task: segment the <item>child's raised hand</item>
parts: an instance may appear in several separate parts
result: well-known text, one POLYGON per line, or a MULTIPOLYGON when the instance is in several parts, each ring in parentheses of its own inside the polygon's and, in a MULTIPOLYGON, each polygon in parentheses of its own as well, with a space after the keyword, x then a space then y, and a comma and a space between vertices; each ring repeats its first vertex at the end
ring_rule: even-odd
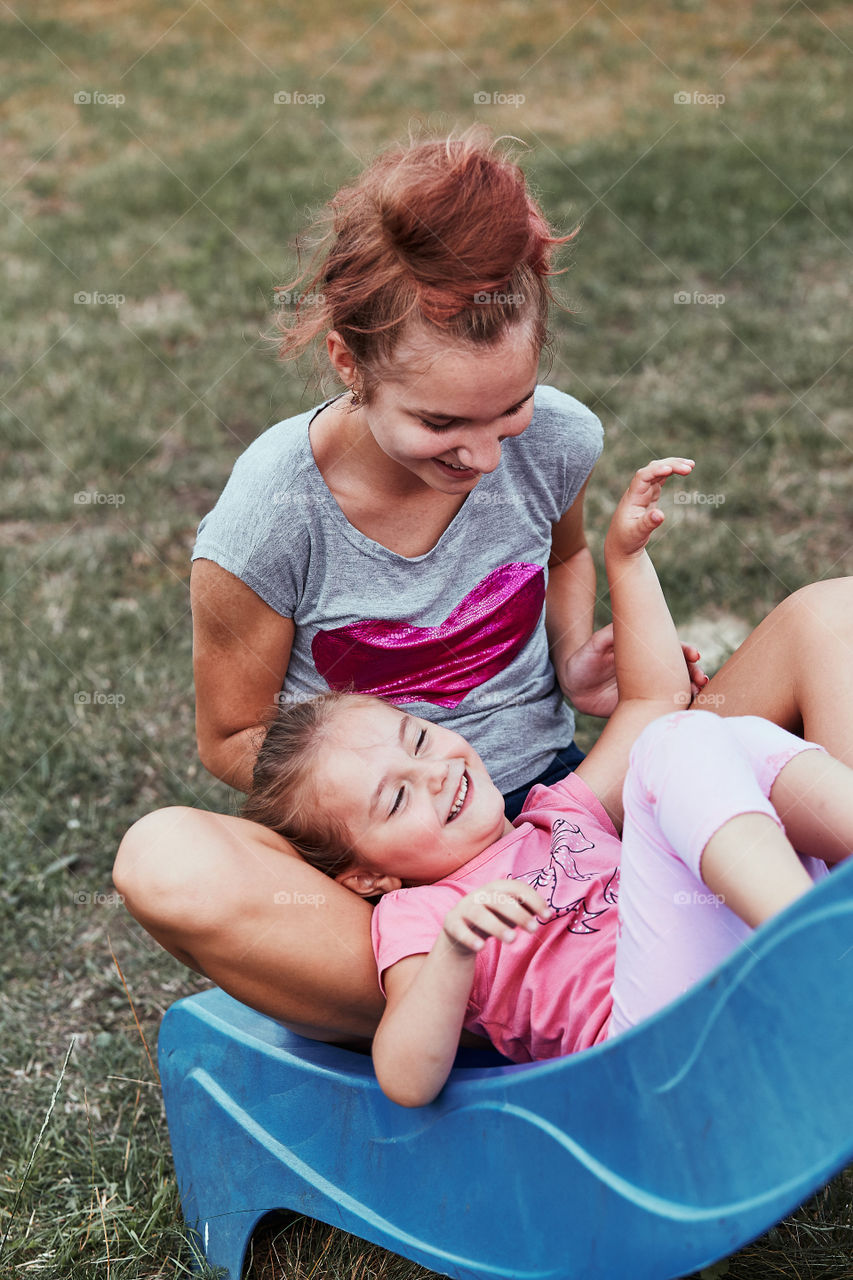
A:
POLYGON ((605 541, 605 550, 608 555, 634 556, 644 549, 651 535, 664 521, 664 513, 656 506, 666 480, 673 474, 681 476, 689 475, 695 465, 693 460, 677 457, 672 457, 652 461, 636 472, 612 517, 605 541))
POLYGON ((446 936, 456 949, 469 952, 476 952, 482 949, 488 936, 495 937, 504 943, 512 943, 517 926, 534 932, 538 927, 538 918, 548 920, 553 913, 543 898, 524 881, 512 879, 503 879, 488 883, 466 895, 445 916, 443 927, 446 936))

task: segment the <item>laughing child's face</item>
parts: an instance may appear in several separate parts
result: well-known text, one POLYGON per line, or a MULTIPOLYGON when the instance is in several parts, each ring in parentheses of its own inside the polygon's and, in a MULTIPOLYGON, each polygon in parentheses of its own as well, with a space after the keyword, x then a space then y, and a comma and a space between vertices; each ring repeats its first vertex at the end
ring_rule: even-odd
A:
POLYGON ((402 886, 434 883, 458 869, 512 829, 505 817, 503 796, 491 780, 477 752, 456 732, 417 718, 379 700, 356 699, 351 706, 340 708, 318 753, 312 781, 317 802, 346 826, 352 845, 355 866, 336 877, 348 887, 368 896, 402 886))

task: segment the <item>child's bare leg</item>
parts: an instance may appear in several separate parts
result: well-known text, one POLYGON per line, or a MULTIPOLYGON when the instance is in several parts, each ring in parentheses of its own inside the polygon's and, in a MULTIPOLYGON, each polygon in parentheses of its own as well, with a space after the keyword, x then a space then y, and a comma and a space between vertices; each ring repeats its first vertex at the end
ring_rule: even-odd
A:
MULTIPOLYGON (((746 923, 754 928, 783 909, 813 886, 813 882, 782 829, 768 814, 755 812, 739 814, 723 824, 707 843, 701 859, 701 876, 706 886, 746 923)), ((811 756, 821 753, 807 752, 811 756)))
POLYGON ((730 658, 697 697, 693 705, 726 716, 758 715, 823 746, 835 757, 853 767, 853 577, 818 582, 796 592, 773 610, 730 658))
POLYGON ((811 750, 798 754, 781 769, 771 789, 770 798, 794 847, 801 853, 835 863, 847 858, 853 850, 853 770, 823 752, 811 750))

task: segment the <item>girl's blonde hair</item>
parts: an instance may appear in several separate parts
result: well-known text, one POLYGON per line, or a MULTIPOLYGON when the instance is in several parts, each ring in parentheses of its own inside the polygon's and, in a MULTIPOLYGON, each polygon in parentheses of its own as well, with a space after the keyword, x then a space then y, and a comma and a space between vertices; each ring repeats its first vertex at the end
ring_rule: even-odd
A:
POLYGON ((330 816, 312 780, 320 747, 328 741, 336 714, 343 705, 352 705, 355 700, 372 702, 377 700, 367 695, 348 692, 330 691, 304 700, 283 700, 265 719, 266 731, 255 762, 251 789, 240 811, 242 817, 258 822, 287 838, 306 861, 332 877, 349 867, 356 859, 346 824, 330 816))

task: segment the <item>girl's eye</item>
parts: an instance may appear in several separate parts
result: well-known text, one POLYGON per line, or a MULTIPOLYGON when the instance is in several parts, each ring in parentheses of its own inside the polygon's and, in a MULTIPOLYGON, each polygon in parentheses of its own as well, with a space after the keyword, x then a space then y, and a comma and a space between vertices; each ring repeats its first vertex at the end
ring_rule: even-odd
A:
MULTIPOLYGON (((435 432, 440 432, 450 429, 454 424, 452 420, 445 423, 436 423, 421 417, 418 419, 424 426, 435 432)), ((508 417, 514 416, 521 412, 524 407, 533 396, 530 396, 501 416, 508 417)))
MULTIPOLYGON (((413 755, 417 756, 423 747, 427 737, 427 729, 421 729, 416 739, 413 750, 413 755)), ((402 804, 404 789, 401 787, 396 793, 393 805, 388 816, 393 816, 398 810, 402 804)))

